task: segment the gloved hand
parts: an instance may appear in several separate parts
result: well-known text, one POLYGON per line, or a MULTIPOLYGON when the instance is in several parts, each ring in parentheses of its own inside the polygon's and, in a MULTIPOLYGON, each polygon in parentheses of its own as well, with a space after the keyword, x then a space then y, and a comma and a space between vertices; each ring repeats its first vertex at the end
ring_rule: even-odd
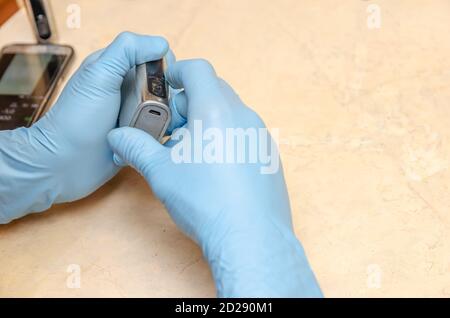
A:
MULTIPOLYGON (((321 296, 321 292, 310 268, 300 242, 296 238, 293 230, 289 200, 281 167, 274 166, 273 171, 265 171, 263 162, 246 159, 244 164, 230 159, 219 160, 221 152, 226 157, 233 149, 237 156, 239 151, 251 151, 252 144, 228 146, 219 143, 214 152, 207 144, 226 136, 227 128, 237 128, 248 129, 249 134, 256 131, 257 144, 264 144, 265 137, 259 137, 257 129, 265 127, 261 119, 240 100, 231 87, 217 77, 212 66, 203 60, 180 61, 168 68, 167 78, 173 88, 185 90, 175 97, 176 110, 187 119, 186 125, 175 132, 168 144, 162 145, 145 132, 129 127, 119 128, 110 132, 108 139, 118 161, 130 164, 144 176, 157 196, 164 204, 178 227, 198 243, 211 267, 219 296, 230 297, 250 297, 254 296, 273 297, 321 296), (189 145, 194 155, 189 155, 189 145)), ((278 160, 278 153, 272 151, 272 160, 278 160)), ((275 150, 276 146, 270 145, 268 150, 275 150)))
POLYGON ((140 63, 161 58, 168 50, 168 43, 161 37, 141 36, 130 33, 122 33, 105 49, 89 56, 69 81, 55 105, 45 116, 31 127, 0 132, 0 224, 8 222, 29 212, 39 212, 47 209, 54 203, 71 201, 87 196, 115 175, 119 169, 113 162, 113 155, 107 141, 107 133, 117 126, 117 120, 120 107, 120 89, 124 77, 131 68, 140 63))

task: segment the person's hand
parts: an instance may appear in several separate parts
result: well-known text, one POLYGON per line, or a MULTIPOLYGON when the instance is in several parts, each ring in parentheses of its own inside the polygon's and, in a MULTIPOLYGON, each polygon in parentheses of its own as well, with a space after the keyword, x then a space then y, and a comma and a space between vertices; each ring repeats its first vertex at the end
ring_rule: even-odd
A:
POLYGON ((67 84, 53 108, 32 127, 0 132, 0 223, 6 223, 29 212, 39 212, 47 209, 54 203, 72 201, 87 196, 115 175, 119 169, 113 162, 113 155, 107 141, 107 135, 117 124, 121 98, 120 91, 123 79, 129 70, 136 65, 163 57, 168 50, 168 43, 162 37, 142 36, 126 32, 121 34, 105 49, 97 52, 88 57, 67 84))
POLYGON ((184 127, 174 133, 168 144, 162 145, 144 131, 129 127, 119 128, 110 132, 108 139, 118 161, 130 164, 145 177, 155 194, 164 204, 177 225, 200 245, 211 267, 219 296, 313 296, 321 296, 321 292, 306 259, 302 248, 293 231, 289 201, 281 166, 277 165, 279 157, 274 144, 269 143, 268 149, 271 153, 270 163, 250 159, 255 146, 261 149, 271 137, 264 136, 265 125, 253 111, 245 106, 230 86, 217 77, 212 66, 203 60, 180 61, 169 67, 166 76, 172 87, 185 90, 174 97, 177 111, 187 122, 184 127), (240 134, 243 128, 248 135, 246 145, 239 145, 237 139, 234 146, 226 145, 228 132, 240 134), (223 143, 218 142, 214 151, 207 146, 222 138, 223 143), (239 155, 247 155, 243 163, 237 163, 239 155), (235 159, 227 158, 233 150, 235 159))

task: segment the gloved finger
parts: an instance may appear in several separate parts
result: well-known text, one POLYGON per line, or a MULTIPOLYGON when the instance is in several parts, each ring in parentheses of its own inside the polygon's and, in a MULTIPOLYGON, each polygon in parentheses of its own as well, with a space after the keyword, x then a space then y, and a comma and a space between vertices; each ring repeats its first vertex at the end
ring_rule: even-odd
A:
POLYGON ((230 100, 230 104, 233 105, 242 105, 244 104, 241 99, 240 97, 235 91, 226 81, 221 78, 219 78, 219 82, 223 92, 230 100))
POLYGON ((103 53, 105 49, 103 48, 96 51, 95 51, 87 56, 83 61, 80 66, 80 69, 85 67, 85 66, 90 64, 96 61, 103 53))
POLYGON ((120 156, 115 153, 113 155, 113 161, 115 165, 119 167, 123 167, 127 166, 127 164, 120 156))
POLYGON ((120 163, 126 162, 137 170, 144 176, 147 178, 152 175, 154 169, 160 164, 170 159, 170 155, 169 150, 147 133, 139 129, 128 127, 124 127, 120 128, 114 129, 107 136, 110 146, 116 155, 116 159, 118 158, 122 159, 120 163))
POLYGON ((186 123, 187 111, 187 102, 186 95, 184 91, 180 91, 171 97, 170 101, 170 105, 172 113, 172 119, 168 128, 167 133, 171 134, 173 130, 182 126, 186 123))
POLYGON ((109 74, 113 75, 115 80, 113 84, 114 88, 119 89, 125 76, 130 69, 135 66, 146 62, 162 58, 167 52, 169 47, 167 42, 164 38, 157 36, 152 36, 140 35, 129 32, 123 32, 117 36, 115 40, 109 45, 99 57, 94 64, 98 65, 100 70, 107 70, 109 74))
MULTIPOLYGON (((196 101, 200 101, 203 103, 194 103, 193 108, 200 104, 208 104, 209 107, 213 107, 219 103, 216 102, 221 100, 221 89, 220 84, 214 69, 210 63, 205 60, 199 59, 194 60, 189 60, 179 61, 169 67, 166 73, 166 78, 171 86, 179 89, 184 88, 187 99, 189 102, 196 101)), ((189 107, 188 112, 192 111, 189 107)))
MULTIPOLYGON (((169 85, 170 99, 169 101, 172 112, 172 119, 167 130, 167 134, 170 135, 174 129, 181 126, 185 124, 186 120, 186 113, 183 113, 186 103, 185 98, 185 94, 179 95, 184 91, 181 89, 175 89, 169 85)), ((176 63, 176 58, 172 50, 169 49, 165 57, 166 62, 168 67, 176 63)))
POLYGON ((75 77, 78 76, 82 76, 81 74, 85 71, 86 67, 92 64, 93 63, 100 57, 104 50, 104 48, 96 51, 95 51, 87 56, 81 63, 79 68, 75 71, 75 77))
POLYGON ((176 63, 176 57, 172 50, 170 49, 169 49, 165 56, 165 59, 168 67, 176 63))
MULTIPOLYGON (((182 107, 183 110, 186 103, 185 100, 185 95, 179 96, 184 91, 181 89, 175 89, 169 85, 169 94, 170 98, 169 102, 172 113, 172 118, 166 133, 169 135, 171 134, 173 130, 185 124, 186 120, 186 114, 178 110, 179 107, 182 107)), ((176 63, 176 58, 172 50, 169 49, 165 57, 166 63, 168 67, 176 63)))
POLYGON ((171 148, 175 145, 181 141, 177 140, 170 139, 163 145, 166 147, 171 148))

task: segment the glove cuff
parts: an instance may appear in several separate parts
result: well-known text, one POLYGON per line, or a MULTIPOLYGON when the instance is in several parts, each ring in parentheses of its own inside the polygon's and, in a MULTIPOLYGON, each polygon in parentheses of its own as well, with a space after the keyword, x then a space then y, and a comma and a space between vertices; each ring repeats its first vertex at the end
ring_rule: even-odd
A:
POLYGON ((210 265, 217 289, 218 297, 321 297, 322 293, 311 269, 301 245, 290 228, 282 228, 271 222, 261 225, 250 227, 244 232, 231 232, 211 247, 203 251, 210 265))
POLYGON ((39 162, 39 152, 36 148, 36 143, 32 142, 34 138, 29 128, 20 128, 10 131, 1 131, 0 134, 0 167, 0 224, 5 224, 32 212, 40 212, 49 208, 58 196, 59 191, 59 187, 55 182, 52 174, 45 165, 39 162))

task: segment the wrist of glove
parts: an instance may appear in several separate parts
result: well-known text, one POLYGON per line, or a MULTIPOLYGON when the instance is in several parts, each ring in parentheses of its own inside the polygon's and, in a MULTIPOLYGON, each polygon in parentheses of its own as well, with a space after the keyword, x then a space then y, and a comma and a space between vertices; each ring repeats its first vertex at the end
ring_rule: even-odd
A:
POLYGON ((239 226, 227 227, 222 224, 211 228, 211 233, 206 240, 200 243, 204 255, 211 268, 217 291, 218 297, 322 297, 321 291, 305 255, 303 248, 290 227, 278 224, 276 220, 271 220, 263 213, 259 213, 260 219, 255 219, 250 223, 239 226), (224 232, 219 230, 224 228, 228 229, 224 232))
POLYGON ((13 220, 21 217, 30 212, 40 212, 49 208, 52 204, 58 200, 61 185, 56 182, 54 173, 46 163, 46 160, 39 160, 42 157, 43 137, 37 126, 32 128, 21 128, 11 131, 4 131, 0 132, 0 167, 1 174, 0 183, 0 224, 5 224, 13 220))

